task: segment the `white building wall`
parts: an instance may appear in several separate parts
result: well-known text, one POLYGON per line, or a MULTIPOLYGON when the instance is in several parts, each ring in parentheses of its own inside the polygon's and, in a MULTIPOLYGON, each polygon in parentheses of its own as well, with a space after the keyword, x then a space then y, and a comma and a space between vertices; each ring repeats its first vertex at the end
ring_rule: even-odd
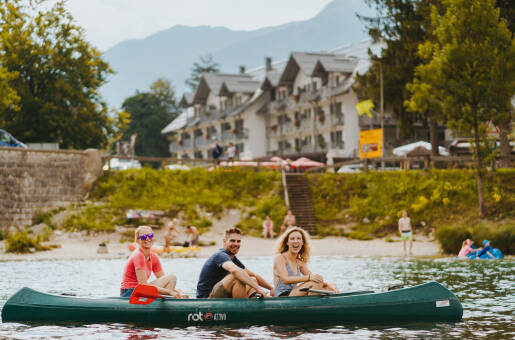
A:
POLYGON ((244 124, 244 128, 248 129, 248 138, 244 144, 244 151, 250 153, 251 158, 266 157, 266 124, 265 117, 256 113, 266 100, 262 98, 252 104, 243 114, 244 124))
POLYGON ((345 157, 351 157, 358 154, 359 148, 359 127, 358 114, 355 107, 358 102, 359 102, 357 96, 353 91, 349 91, 349 92, 341 96, 337 96, 337 101, 342 101, 342 111, 344 115, 343 137, 344 143, 344 148, 343 152, 345 157))
POLYGON ((306 75, 300 70, 299 70, 293 83, 293 94, 298 94, 298 87, 302 87, 301 88, 308 84, 309 84, 312 82, 312 78, 306 75))

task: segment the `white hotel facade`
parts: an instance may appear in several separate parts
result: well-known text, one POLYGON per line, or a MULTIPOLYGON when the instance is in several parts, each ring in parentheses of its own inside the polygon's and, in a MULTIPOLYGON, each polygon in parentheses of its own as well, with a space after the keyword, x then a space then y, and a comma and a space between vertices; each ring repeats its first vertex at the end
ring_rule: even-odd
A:
MULTIPOLYGON (((170 154, 179 158, 210 159, 215 139, 225 148, 231 141, 237 148, 241 158, 262 159, 277 155, 294 159, 303 156, 324 161, 326 157, 342 159, 358 157, 360 127, 378 127, 379 118, 358 117, 355 107, 359 100, 352 89, 356 73, 366 72, 370 64, 367 55, 369 40, 361 43, 327 53, 292 53, 288 60, 272 63, 270 58, 266 59, 265 66, 245 73, 243 69, 237 74, 209 73, 203 75, 195 92, 184 94, 180 103, 185 111, 161 131, 170 137, 170 154)), ((394 139, 399 133, 395 122, 388 113, 385 126, 386 136, 394 139)))

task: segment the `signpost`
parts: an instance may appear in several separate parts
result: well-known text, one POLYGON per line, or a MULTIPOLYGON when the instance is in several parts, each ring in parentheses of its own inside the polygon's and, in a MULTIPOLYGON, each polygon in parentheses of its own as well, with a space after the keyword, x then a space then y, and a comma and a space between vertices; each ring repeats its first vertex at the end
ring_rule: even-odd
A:
POLYGON ((360 154, 360 158, 363 159, 378 158, 383 156, 383 149, 382 140, 383 134, 382 129, 375 129, 371 130, 360 131, 359 148, 360 154))

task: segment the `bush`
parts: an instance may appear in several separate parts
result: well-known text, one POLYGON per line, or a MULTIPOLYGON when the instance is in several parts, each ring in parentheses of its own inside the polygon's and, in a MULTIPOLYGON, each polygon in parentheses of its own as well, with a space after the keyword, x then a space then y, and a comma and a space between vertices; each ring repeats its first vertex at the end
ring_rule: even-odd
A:
POLYGON ((440 244, 442 249, 445 253, 452 254, 457 254, 461 248, 462 243, 465 239, 473 237, 469 229, 463 226, 448 226, 446 227, 440 227, 436 230, 435 237, 440 244))
POLYGON ((34 239, 30 237, 26 231, 21 232, 13 233, 8 234, 6 240, 6 252, 11 253, 29 253, 38 250, 47 250, 51 248, 40 244, 39 238, 34 239))

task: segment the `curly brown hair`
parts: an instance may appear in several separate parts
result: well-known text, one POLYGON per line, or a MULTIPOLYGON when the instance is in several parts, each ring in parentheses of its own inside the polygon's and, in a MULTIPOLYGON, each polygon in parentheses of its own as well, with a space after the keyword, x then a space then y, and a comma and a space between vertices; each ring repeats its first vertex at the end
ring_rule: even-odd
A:
POLYGON ((311 251, 310 246, 310 237, 308 233, 303 229, 299 227, 292 227, 286 231, 281 235, 277 241, 276 248, 276 253, 281 254, 287 251, 288 247, 287 242, 290 234, 294 232, 298 232, 301 234, 303 241, 303 245, 297 256, 300 260, 307 263, 309 259, 311 251))

